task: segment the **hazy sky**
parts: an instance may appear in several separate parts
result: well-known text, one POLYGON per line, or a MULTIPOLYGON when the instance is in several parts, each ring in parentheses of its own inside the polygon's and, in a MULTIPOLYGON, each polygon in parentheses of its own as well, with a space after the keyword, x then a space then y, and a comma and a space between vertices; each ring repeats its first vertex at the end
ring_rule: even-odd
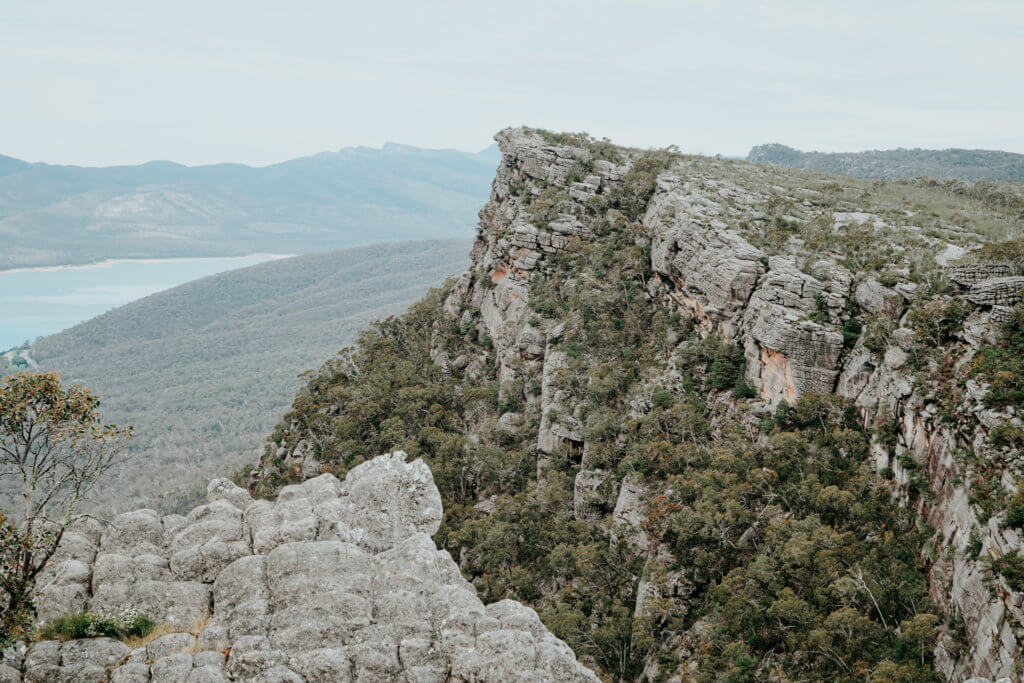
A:
POLYGON ((337 0, 0 0, 0 153, 35 161, 104 164, 169 159, 191 164, 230 161, 263 164, 343 146, 394 141, 423 146, 481 150, 500 127, 522 124, 564 130, 582 130, 640 147, 677 144, 684 151, 741 155, 752 145, 774 140, 805 149, 850 150, 897 147, 982 147, 1024 152, 1024 3, 1019 0, 860 0, 750 1, 560 0, 360 2, 337 0))

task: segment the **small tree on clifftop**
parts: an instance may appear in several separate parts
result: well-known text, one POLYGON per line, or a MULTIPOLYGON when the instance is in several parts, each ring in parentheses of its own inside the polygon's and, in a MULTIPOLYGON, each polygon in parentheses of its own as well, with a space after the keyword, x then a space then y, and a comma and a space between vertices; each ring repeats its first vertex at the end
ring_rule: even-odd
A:
POLYGON ((66 529, 78 518, 77 507, 104 474, 119 462, 132 429, 102 424, 98 414, 99 398, 82 386, 63 387, 56 373, 21 373, 0 379, 0 477, 4 498, 12 505, 7 514, 0 514, 0 586, 3 602, 0 617, 0 647, 27 634, 34 611, 35 581, 54 553, 66 529))

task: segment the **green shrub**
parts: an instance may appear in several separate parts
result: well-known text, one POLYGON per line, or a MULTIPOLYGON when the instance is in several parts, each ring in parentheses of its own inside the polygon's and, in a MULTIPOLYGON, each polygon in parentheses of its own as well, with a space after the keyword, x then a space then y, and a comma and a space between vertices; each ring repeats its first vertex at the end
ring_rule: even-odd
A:
POLYGON ((954 340, 955 334, 961 331, 964 319, 972 309, 971 305, 959 299, 930 301, 911 310, 907 317, 910 326, 925 343, 936 346, 943 346, 954 340))
POLYGON ((1010 527, 1024 529, 1024 490, 1016 494, 1010 502, 1006 517, 1002 523, 1003 528, 1010 527))
MULTIPOLYGON (((973 362, 973 373, 991 386, 984 400, 989 408, 1009 406, 1021 407, 1024 403, 1024 303, 1018 303, 1015 309, 1014 319, 1003 327, 1002 337, 997 345, 986 345, 980 348, 973 362)), ((1006 433, 1005 437, 1012 436, 1006 433)))
POLYGON ((652 397, 652 408, 657 409, 666 409, 672 407, 675 401, 671 394, 663 390, 656 390, 652 397))
POLYGON ((103 615, 85 611, 62 616, 40 629, 37 634, 38 640, 68 640, 103 636, 121 639, 148 635, 156 625, 151 617, 130 607, 117 616, 103 615))
POLYGON ((1019 555, 1018 551, 1014 550, 990 562, 991 569, 995 573, 1002 576, 1012 590, 1019 591, 1024 590, 1024 558, 1019 555))
POLYGON ((844 348, 852 348, 858 340, 863 329, 863 325, 858 317, 851 317, 844 322, 842 329, 842 333, 844 342, 844 348))
POLYGON ((754 389, 747 380, 744 371, 740 371, 737 375, 732 388, 732 393, 735 398, 742 399, 750 399, 755 397, 756 393, 754 389))

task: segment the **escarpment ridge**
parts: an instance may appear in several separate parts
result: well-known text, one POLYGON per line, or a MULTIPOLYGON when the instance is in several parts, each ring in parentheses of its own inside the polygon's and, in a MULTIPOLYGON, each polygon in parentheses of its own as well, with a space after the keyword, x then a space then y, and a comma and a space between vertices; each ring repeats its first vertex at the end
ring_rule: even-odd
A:
POLYGON ((686 680, 719 674, 840 680, 861 675, 919 680, 1016 677, 1024 629, 1017 556, 1022 540, 1013 511, 1021 443, 1012 372, 1024 260, 1017 212, 1008 204, 937 183, 861 181, 736 161, 621 148, 586 136, 513 128, 496 135, 503 156, 481 217, 470 270, 408 311, 365 332, 356 347, 324 365, 277 428, 260 462, 248 472, 250 491, 261 496, 327 471, 342 474, 370 453, 399 446, 430 463, 449 514, 437 538, 481 592, 526 601, 593 669, 629 680, 686 680))

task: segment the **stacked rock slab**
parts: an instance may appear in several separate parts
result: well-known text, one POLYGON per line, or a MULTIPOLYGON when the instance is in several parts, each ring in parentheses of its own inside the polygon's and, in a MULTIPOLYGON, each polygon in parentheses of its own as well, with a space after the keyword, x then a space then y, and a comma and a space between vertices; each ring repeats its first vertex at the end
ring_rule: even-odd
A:
POLYGON ((256 501, 228 480, 211 481, 207 502, 186 516, 160 517, 148 509, 121 515, 103 531, 92 525, 74 532, 58 552, 38 603, 43 621, 84 608, 109 614, 134 606, 175 631, 135 650, 109 638, 38 642, 21 655, 9 653, 0 666, 0 680, 57 681, 310 681, 597 681, 596 675, 578 663, 570 648, 547 631, 533 610, 509 599, 485 607, 448 553, 437 549, 430 537, 442 522, 441 499, 428 468, 420 459, 407 464, 404 452, 380 456, 353 469, 343 483, 328 473, 282 490, 276 501, 256 501))

